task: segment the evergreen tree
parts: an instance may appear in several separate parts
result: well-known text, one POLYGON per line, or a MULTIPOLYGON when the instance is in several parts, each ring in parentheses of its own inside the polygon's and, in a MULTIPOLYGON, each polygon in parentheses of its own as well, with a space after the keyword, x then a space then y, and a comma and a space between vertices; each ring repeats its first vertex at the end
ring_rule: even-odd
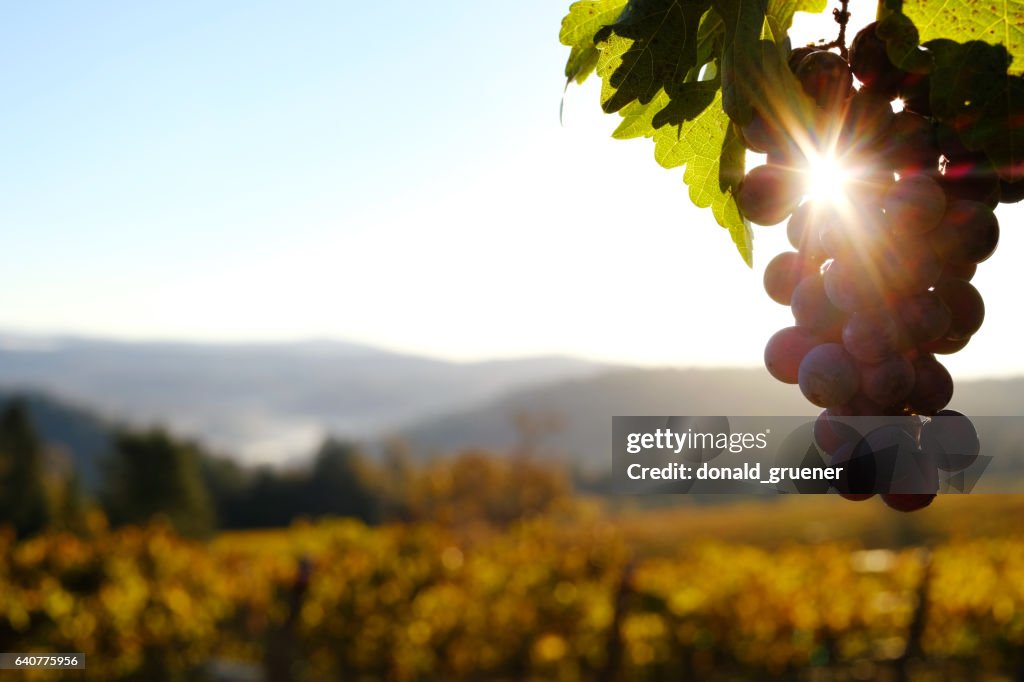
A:
POLYGON ((43 447, 32 426, 27 407, 21 400, 14 400, 7 405, 0 414, 0 523, 12 523, 20 537, 40 532, 49 522, 48 504, 43 479, 43 447))
POLYGON ((163 430, 155 429, 147 432, 134 432, 122 431, 115 436, 115 451, 109 463, 105 494, 105 505, 113 523, 144 523, 158 515, 165 517, 181 534, 201 537, 212 531, 215 521, 214 508, 204 483, 200 464, 201 454, 194 445, 176 441, 163 430))
POLYGON ((365 457, 356 445, 329 437, 321 447, 316 457, 307 486, 307 500, 306 511, 314 516, 329 515, 357 517, 369 523, 378 522, 380 514, 380 489, 375 480, 374 472, 365 457))

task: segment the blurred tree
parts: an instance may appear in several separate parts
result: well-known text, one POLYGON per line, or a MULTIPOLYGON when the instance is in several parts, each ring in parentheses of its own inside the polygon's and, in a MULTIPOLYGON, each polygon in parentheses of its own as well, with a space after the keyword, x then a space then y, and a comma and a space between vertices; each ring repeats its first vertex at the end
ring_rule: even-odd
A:
POLYGON ((413 458, 412 450, 407 442, 399 438, 389 438, 384 444, 380 472, 382 496, 381 507, 381 518, 387 521, 406 522, 411 520, 412 514, 410 495, 417 475, 417 468, 413 458))
POLYGON ((379 522, 381 513, 381 486, 380 477, 357 445, 329 437, 322 445, 315 459, 307 486, 305 511, 314 516, 326 515, 355 517, 369 523, 379 522))
POLYGON ((52 525, 57 528, 80 534, 87 532, 86 513, 93 504, 84 493, 80 477, 73 471, 66 475, 55 479, 50 484, 49 500, 51 512, 52 525))
POLYGON ((247 506, 252 477, 251 472, 227 457, 202 456, 200 460, 201 475, 214 507, 218 525, 223 528, 248 527, 246 516, 248 512, 247 506))
POLYGON ((412 514, 415 519, 434 521, 447 524, 483 523, 504 526, 521 519, 552 511, 571 499, 572 491, 568 479, 560 469, 525 456, 502 457, 483 451, 468 451, 453 459, 439 460, 423 471, 414 484, 411 495, 412 514))
POLYGON ((14 400, 9 403, 0 414, 0 523, 11 523, 19 536, 31 535, 43 529, 49 521, 49 506, 43 479, 43 447, 31 424, 27 408, 21 400, 14 400))
POLYGON ((303 514, 306 506, 304 496, 308 473, 300 472, 277 472, 265 466, 257 469, 237 502, 231 517, 234 527, 245 528, 275 527, 286 526, 303 514))
POLYGON ((215 507, 221 528, 251 528, 287 526, 300 517, 335 516, 355 517, 369 523, 379 522, 387 509, 393 507, 404 508, 404 501, 391 498, 401 494, 398 490, 391 490, 390 483, 355 444, 328 438, 322 445, 310 465, 302 469, 280 470, 265 466, 254 469, 247 468, 230 460, 205 456, 201 458, 202 479, 215 507))
POLYGON ((201 475, 200 460, 202 455, 193 444, 176 441, 160 428, 144 432, 121 431, 115 435, 115 451, 108 464, 104 502, 111 521, 117 524, 146 522, 156 515, 162 515, 182 534, 193 536, 207 535, 212 529, 215 521, 213 506, 201 475))

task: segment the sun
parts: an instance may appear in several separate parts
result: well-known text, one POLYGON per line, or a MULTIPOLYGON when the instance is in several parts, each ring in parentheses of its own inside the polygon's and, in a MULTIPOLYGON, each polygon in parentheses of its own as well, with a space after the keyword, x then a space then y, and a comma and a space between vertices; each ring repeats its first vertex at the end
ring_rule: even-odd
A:
POLYGON ((805 193, 806 198, 811 201, 835 204, 842 204, 847 198, 847 191, 848 185, 851 180, 851 174, 842 162, 835 154, 827 153, 815 153, 808 159, 807 178, 805 193))

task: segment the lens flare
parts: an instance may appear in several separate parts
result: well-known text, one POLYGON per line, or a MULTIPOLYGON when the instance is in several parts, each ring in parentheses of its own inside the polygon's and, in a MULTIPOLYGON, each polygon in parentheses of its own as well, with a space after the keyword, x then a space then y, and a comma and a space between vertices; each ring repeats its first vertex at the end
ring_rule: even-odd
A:
POLYGON ((825 153, 821 154, 815 153, 809 160, 807 172, 806 198, 816 202, 826 202, 834 204, 841 204, 846 200, 847 186, 851 178, 850 174, 843 163, 833 154, 825 153))

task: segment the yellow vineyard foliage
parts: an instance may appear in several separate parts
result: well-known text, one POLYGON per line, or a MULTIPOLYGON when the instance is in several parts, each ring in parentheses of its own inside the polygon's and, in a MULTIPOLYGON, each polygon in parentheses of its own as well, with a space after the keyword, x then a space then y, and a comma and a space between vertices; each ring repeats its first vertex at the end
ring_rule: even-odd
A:
POLYGON ((977 670, 1012 670, 1024 645, 1024 540, 1013 537, 945 541, 931 549, 869 550, 836 540, 770 548, 732 541, 680 541, 672 551, 637 556, 621 526, 598 517, 570 522, 542 518, 486 533, 456 535, 452 529, 428 524, 372 528, 351 520, 301 524, 287 530, 226 534, 206 544, 184 540, 162 525, 111 530, 98 526, 86 537, 55 532, 17 543, 10 534, 0 535, 0 651, 85 652, 89 663, 85 673, 24 672, 20 679, 200 680, 211 661, 246 661, 261 669, 274 655, 285 655, 296 680, 596 680, 614 670, 627 679, 765 679, 813 668, 858 670, 861 676, 912 657, 927 663, 977 670))

